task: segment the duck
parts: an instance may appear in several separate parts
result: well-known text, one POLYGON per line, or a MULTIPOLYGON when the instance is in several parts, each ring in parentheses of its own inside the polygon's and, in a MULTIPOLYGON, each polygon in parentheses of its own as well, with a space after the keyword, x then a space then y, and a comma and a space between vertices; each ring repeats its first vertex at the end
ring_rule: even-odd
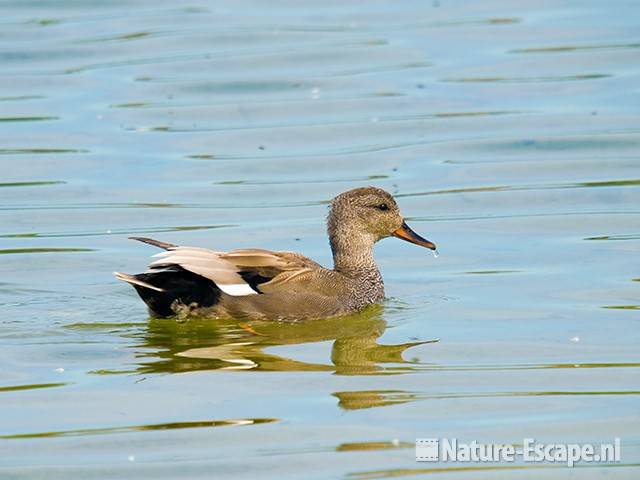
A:
POLYGON ((407 225, 393 196, 385 190, 374 187, 360 187, 339 194, 330 203, 327 221, 327 231, 333 259, 333 268, 327 268, 299 253, 252 248, 243 248, 226 252, 197 247, 182 246, 144 237, 129 237, 164 250, 154 256, 147 272, 133 275, 114 271, 116 278, 132 285, 146 305, 152 317, 188 317, 225 318, 252 320, 298 321, 333 317, 355 313, 370 305, 381 303, 385 296, 383 279, 372 253, 376 242, 389 237, 395 237, 437 252, 436 245, 416 233, 407 225))

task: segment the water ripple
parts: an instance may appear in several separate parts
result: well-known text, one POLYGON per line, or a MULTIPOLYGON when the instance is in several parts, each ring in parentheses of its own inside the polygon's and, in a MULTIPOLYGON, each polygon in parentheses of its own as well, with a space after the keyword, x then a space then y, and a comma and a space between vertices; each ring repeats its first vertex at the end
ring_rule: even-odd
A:
POLYGON ((146 431, 171 430, 183 429, 221 427, 232 426, 241 426, 256 425, 277 422, 279 419, 271 418, 243 418, 239 419, 215 420, 180 422, 140 425, 119 427, 93 428, 55 431, 11 434, 0 435, 0 439, 8 440, 34 438, 46 438, 80 436, 111 434, 115 434, 146 431))
POLYGON ((95 251, 94 249, 84 248, 74 248, 70 247, 50 248, 43 247, 41 248, 26 248, 4 249, 0 249, 0 255, 9 254, 21 254, 44 253, 65 253, 86 252, 90 252, 95 251))
POLYGON ((53 74, 73 74, 98 70, 135 66, 163 64, 185 62, 196 60, 207 60, 229 58, 252 57, 270 55, 287 55, 303 53, 307 51, 317 52, 322 49, 334 51, 346 48, 368 47, 379 44, 368 41, 361 42, 351 42, 316 44, 302 44, 295 48, 267 47, 258 48, 254 47, 248 48, 239 48, 235 50, 213 50, 204 52, 136 58, 124 60, 94 63, 72 67, 56 72, 49 72, 53 74))
POLYGON ((640 186, 640 179, 627 179, 623 180, 594 181, 569 183, 547 184, 513 185, 501 186, 488 186, 470 187, 449 189, 397 194, 396 197, 415 197, 437 195, 443 195, 467 193, 507 192, 517 191, 542 190, 556 190, 586 188, 628 187, 636 187, 640 186))
POLYGON ((11 182, 0 182, 0 188, 9 187, 23 187, 42 186, 55 185, 66 184, 66 181, 56 181, 53 180, 49 181, 33 181, 11 182))
POLYGON ((611 240, 615 241, 624 240, 640 240, 640 234, 622 234, 620 235, 614 235, 602 236, 588 237, 583 240, 611 240))
POLYGON ((526 53, 524 54, 537 53, 562 53, 580 51, 606 50, 629 49, 633 49, 640 48, 640 43, 627 43, 625 44, 612 44, 590 45, 569 45, 555 46, 514 49, 508 51, 508 53, 519 54, 526 53))
POLYGON ((53 388, 65 386, 70 385, 70 383, 63 383, 59 382, 57 383, 48 383, 38 384, 22 385, 4 386, 0 386, 0 392, 10 392, 28 390, 38 389, 53 388))
POLYGON ((523 111, 467 111, 463 112, 447 112, 415 114, 370 116, 353 119, 335 119, 315 122, 293 121, 286 123, 279 123, 256 125, 243 124, 234 126, 206 127, 199 127, 195 126, 185 127, 162 125, 164 126, 138 127, 123 127, 125 131, 148 132, 159 132, 180 133, 240 131, 308 128, 325 127, 341 125, 358 125, 376 123, 415 122, 436 119, 456 119, 460 118, 514 115, 528 113, 523 111))
POLYGON ((607 210, 603 211, 580 211, 558 212, 525 213, 513 214, 497 214, 475 215, 463 215, 420 217, 407 217, 408 220, 417 221, 427 221, 431 222, 450 221, 470 221, 489 220, 512 219, 550 217, 575 216, 582 216, 603 215, 607 216, 616 215, 639 215, 640 211, 637 210, 633 211, 607 210))
POLYGON ((600 79, 612 77, 612 74, 598 73, 589 73, 587 74, 549 76, 508 77, 474 77, 446 78, 439 81, 449 83, 539 83, 556 82, 579 81, 600 79))
POLYGON ((111 230, 63 232, 51 232, 39 233, 35 232, 25 233, 0 234, 0 238, 56 238, 79 237, 115 235, 136 235, 143 234, 182 231, 207 230, 232 227, 237 226, 230 224, 223 224, 219 225, 208 225, 186 226, 162 227, 134 228, 116 228, 111 230))
POLYGON ((5 123, 30 122, 47 121, 57 120, 60 118, 56 116, 16 116, 14 117, 0 117, 0 122, 5 123))

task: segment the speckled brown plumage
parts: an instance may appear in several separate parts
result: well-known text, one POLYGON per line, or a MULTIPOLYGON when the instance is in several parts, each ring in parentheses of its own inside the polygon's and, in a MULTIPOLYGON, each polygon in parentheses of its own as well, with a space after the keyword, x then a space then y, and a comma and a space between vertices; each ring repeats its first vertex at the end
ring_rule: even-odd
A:
POLYGON ((329 269, 300 254, 292 252, 277 252, 260 249, 245 249, 223 252, 193 247, 183 247, 151 239, 141 238, 136 239, 164 249, 151 264, 148 272, 136 275, 116 273, 116 277, 133 285, 154 316, 198 316, 293 321, 342 315, 354 312, 368 305, 382 301, 384 297, 384 283, 373 256, 374 243, 384 238, 394 236, 435 250, 435 245, 416 234, 406 224, 393 197, 385 191, 374 187, 365 187, 344 192, 332 200, 327 221, 328 232, 335 268, 329 269))

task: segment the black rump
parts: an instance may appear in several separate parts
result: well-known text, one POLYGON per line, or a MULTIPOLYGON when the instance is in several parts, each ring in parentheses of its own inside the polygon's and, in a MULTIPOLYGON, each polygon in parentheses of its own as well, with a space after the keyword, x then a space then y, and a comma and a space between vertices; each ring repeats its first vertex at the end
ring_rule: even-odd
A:
POLYGON ((195 302, 199 307, 209 307, 215 305, 219 300, 221 292, 213 281, 188 271, 176 265, 164 270, 134 275, 137 279, 164 290, 162 292, 134 284, 133 285, 141 298, 147 305, 154 316, 167 317, 175 314, 171 307, 172 303, 177 300, 187 306, 195 302))

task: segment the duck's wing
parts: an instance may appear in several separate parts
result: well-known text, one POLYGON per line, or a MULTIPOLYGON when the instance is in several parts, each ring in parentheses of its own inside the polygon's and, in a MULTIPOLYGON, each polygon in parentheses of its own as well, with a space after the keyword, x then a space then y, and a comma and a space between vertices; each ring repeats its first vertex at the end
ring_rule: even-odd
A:
POLYGON ((267 293, 282 285, 288 283, 294 279, 314 270, 323 268, 320 264, 300 254, 293 252, 278 252, 261 249, 240 249, 224 253, 222 257, 235 265, 242 278, 261 293, 267 293))
POLYGON ((284 283, 314 268, 320 267, 317 263, 301 255, 290 252, 277 252, 261 249, 243 249, 224 252, 195 247, 185 247, 154 241, 144 241, 167 250, 155 255, 156 259, 150 265, 151 272, 160 272, 165 269, 178 267, 213 281, 224 293, 235 296, 242 296, 263 293, 261 285, 270 285, 284 283))

